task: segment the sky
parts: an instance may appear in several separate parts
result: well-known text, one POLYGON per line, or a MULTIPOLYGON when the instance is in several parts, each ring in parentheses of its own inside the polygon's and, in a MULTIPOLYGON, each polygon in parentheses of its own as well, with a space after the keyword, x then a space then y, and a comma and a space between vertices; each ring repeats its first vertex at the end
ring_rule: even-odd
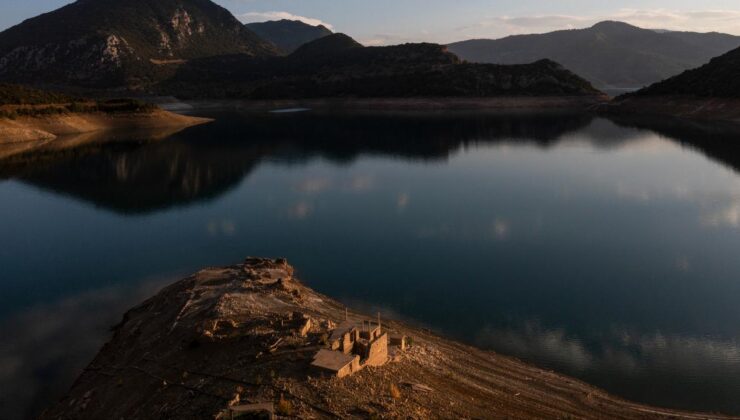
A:
MULTIPOLYGON (((715 31, 740 35, 740 0, 472 0, 214 0, 245 22, 270 20, 285 18, 302 20, 314 24, 322 23, 337 32, 344 32, 367 45, 380 45, 424 41, 444 43, 473 38, 499 38, 510 34, 539 33, 562 29, 587 27, 601 20, 619 20, 647 28, 706 32, 715 31)), ((56 9, 71 0, 0 0, 3 5, 3 12, 0 16, 0 31, 35 15, 56 9)))

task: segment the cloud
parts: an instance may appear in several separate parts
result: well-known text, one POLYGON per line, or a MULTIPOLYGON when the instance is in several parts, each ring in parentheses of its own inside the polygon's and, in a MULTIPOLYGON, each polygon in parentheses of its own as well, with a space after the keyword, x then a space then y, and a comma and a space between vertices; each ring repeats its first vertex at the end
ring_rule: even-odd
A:
POLYGON ((333 25, 316 18, 312 18, 293 14, 285 11, 267 11, 265 12, 250 12, 237 15, 237 18, 244 23, 260 22, 274 20, 280 20, 284 19, 301 21, 307 24, 314 26, 322 25, 333 31, 333 25))

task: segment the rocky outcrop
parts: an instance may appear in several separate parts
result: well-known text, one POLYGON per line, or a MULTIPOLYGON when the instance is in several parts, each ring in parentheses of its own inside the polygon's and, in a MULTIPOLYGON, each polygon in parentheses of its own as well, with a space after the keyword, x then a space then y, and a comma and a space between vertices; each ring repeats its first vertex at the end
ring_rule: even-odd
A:
POLYGON ((249 258, 241 265, 205 269, 171 286, 125 314, 111 338, 71 388, 69 395, 42 415, 43 419, 150 418, 229 418, 232 413, 249 410, 272 411, 284 418, 619 418, 626 419, 695 416, 691 414, 662 410, 622 401, 578 381, 522 364, 515 360, 454 343, 423 330, 411 328, 400 323, 383 321, 383 331, 412 337, 412 347, 389 354, 389 363, 376 367, 368 367, 342 379, 323 375, 310 366, 316 352, 329 346, 328 338, 341 320, 360 324, 373 318, 349 311, 332 299, 311 290, 294 277, 294 269, 284 260, 249 258))
POLYGON ((79 0, 74 3, 31 19, 0 33, 0 80, 17 82, 112 88, 117 87, 144 87, 171 74, 176 66, 189 59, 225 54, 243 54, 254 56, 275 54, 275 48, 255 35, 226 10, 208 0, 79 0))

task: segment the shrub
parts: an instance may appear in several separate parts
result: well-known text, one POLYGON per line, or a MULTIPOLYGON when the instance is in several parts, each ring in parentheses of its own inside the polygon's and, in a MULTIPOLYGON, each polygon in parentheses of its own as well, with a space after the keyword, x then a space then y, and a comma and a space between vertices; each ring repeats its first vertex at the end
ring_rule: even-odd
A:
POLYGON ((294 407, 293 409, 292 403, 284 398, 283 394, 281 394, 280 398, 277 405, 276 413, 281 416, 293 416, 294 412, 294 407))
POLYGON ((397 385, 393 383, 392 382, 389 386, 389 393, 392 398, 397 400, 401 398, 401 392, 397 385))

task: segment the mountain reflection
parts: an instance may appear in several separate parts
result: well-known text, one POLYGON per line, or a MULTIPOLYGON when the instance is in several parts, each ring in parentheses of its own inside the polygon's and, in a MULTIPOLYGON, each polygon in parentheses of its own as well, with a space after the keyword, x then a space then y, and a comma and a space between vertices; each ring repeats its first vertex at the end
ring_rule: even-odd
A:
POLYGON ((216 123, 192 128, 170 136, 162 142, 162 135, 145 138, 142 133, 130 139, 88 139, 80 136, 65 140, 59 145, 16 154, 0 161, 0 177, 16 179, 43 189, 70 196, 116 212, 131 214, 145 213, 210 199, 219 196, 242 181, 261 161, 268 160, 289 164, 304 163, 315 157, 322 157, 338 163, 349 162, 363 155, 385 155, 420 161, 445 160, 462 146, 508 141, 527 142, 544 147, 555 143, 564 135, 587 127, 592 120, 591 116, 558 113, 506 115, 478 114, 361 114, 333 115, 317 113, 286 115, 219 113, 216 123))
POLYGON ((740 172, 740 126, 734 123, 710 122, 695 121, 666 117, 618 116, 620 117, 611 117, 612 121, 620 127, 638 129, 649 130, 668 138, 678 143, 692 148, 704 154, 711 159, 731 168, 736 172, 740 172))
POLYGON ((91 134, 72 137, 27 150, 17 148, 0 151, 0 178, 16 179, 43 189, 70 196, 115 212, 127 214, 143 214, 176 206, 188 205, 220 196, 241 182, 264 160, 286 164, 301 164, 319 156, 342 165, 366 155, 383 155, 414 161, 444 161, 461 148, 502 143, 528 144, 544 148, 551 147, 572 136, 596 148, 618 147, 641 138, 641 130, 653 130, 699 149, 713 158, 736 169, 740 168, 739 147, 726 140, 734 134, 699 126, 677 127, 675 123, 652 119, 616 120, 617 124, 582 113, 575 114, 558 112, 505 114, 480 112, 369 113, 332 114, 316 112, 293 114, 241 113, 233 111, 213 114, 217 122, 176 133, 164 131, 123 134, 91 134))

